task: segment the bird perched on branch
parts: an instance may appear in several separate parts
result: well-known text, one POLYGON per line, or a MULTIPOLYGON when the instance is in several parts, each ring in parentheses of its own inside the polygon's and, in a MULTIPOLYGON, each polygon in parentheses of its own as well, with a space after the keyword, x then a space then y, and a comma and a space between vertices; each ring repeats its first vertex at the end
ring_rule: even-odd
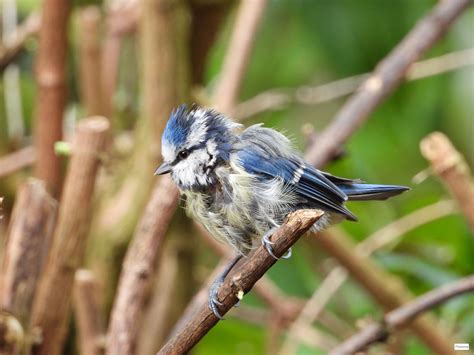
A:
POLYGON ((217 308, 220 303, 217 296, 219 288, 225 277, 241 256, 249 254, 257 239, 261 241, 269 253, 275 258, 270 237, 290 212, 301 209, 320 209, 326 213, 310 229, 315 232, 322 230, 329 225, 345 219, 356 221, 356 216, 344 206, 347 200, 383 200, 407 190, 405 186, 365 184, 358 180, 342 178, 318 170, 305 162, 299 152, 295 151, 287 138, 275 130, 256 125, 244 129, 242 125, 232 121, 216 111, 195 106, 189 107, 182 105, 171 114, 162 137, 162 152, 164 163, 155 171, 156 175, 169 173, 181 192, 185 196, 187 212, 203 224, 213 236, 231 245, 238 255, 225 271, 213 284, 210 291, 209 306, 217 317, 221 318, 217 308))

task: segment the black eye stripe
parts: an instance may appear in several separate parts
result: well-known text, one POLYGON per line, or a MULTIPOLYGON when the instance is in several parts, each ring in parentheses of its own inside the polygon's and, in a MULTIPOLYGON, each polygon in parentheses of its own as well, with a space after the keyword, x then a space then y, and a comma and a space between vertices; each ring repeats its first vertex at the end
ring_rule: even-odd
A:
POLYGON ((191 153, 196 150, 204 147, 206 145, 202 144, 197 144, 187 149, 183 149, 177 153, 177 157, 176 158, 171 164, 171 165, 175 165, 181 161, 187 158, 191 153), (180 154, 185 151, 189 152, 188 153, 186 157, 186 158, 184 158, 180 157, 180 154))

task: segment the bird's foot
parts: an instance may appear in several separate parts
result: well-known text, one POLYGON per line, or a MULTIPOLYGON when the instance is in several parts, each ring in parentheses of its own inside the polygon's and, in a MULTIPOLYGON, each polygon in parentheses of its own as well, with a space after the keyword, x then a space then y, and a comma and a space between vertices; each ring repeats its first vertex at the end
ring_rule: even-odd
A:
MULTIPOLYGON (((274 244, 270 239, 271 237, 278 228, 279 227, 272 227, 262 238, 262 244, 270 255, 277 260, 281 259, 275 255, 273 249, 272 245, 274 244)), ((288 259, 291 257, 292 253, 292 249, 290 247, 287 252, 280 258, 284 259, 288 259)))
MULTIPOLYGON (((240 259, 241 254, 233 259, 218 278, 214 280, 210 288, 209 292, 208 305, 212 312, 218 319, 223 320, 224 318, 220 313, 218 307, 224 304, 218 300, 218 295, 220 288, 224 282, 225 278, 240 259)), ((233 306, 237 307, 240 305, 240 301, 233 306)))
POLYGON ((214 280, 210 288, 208 302, 209 307, 213 313, 218 319, 223 320, 223 316, 219 313, 218 306, 222 306, 224 304, 218 300, 218 293, 220 288, 223 283, 225 276, 223 278, 222 275, 215 280, 214 280))

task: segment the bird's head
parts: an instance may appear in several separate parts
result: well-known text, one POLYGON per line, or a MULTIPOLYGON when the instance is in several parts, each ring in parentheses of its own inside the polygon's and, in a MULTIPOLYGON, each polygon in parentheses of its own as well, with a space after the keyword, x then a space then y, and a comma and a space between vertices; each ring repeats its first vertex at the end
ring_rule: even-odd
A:
POLYGON ((233 139, 232 131, 240 126, 214 110, 206 109, 193 105, 190 109, 186 105, 182 105, 172 112, 162 136, 162 154, 164 162, 155 172, 156 175, 171 173, 172 178, 181 190, 204 190, 215 184, 215 168, 228 162, 233 139))

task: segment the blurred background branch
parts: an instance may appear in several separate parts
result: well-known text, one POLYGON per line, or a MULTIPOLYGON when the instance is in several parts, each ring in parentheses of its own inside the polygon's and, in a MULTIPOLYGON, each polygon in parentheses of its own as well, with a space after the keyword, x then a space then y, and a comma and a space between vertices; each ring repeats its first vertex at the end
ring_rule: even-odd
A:
MULTIPOLYGON (((296 88, 282 88, 272 89, 261 93, 245 101, 238 104, 233 115, 235 119, 240 121, 257 115, 267 111, 282 110, 293 104, 308 105, 316 105, 343 97, 352 93, 366 80, 370 77, 370 73, 367 73, 341 79, 321 85, 313 86, 307 85, 296 88)), ((408 70, 406 77, 407 81, 417 80, 474 65, 474 49, 469 49, 458 51, 414 63, 408 70)))
POLYGON ((384 341, 394 329, 399 328, 409 323, 419 315, 454 297, 470 292, 474 292, 474 276, 469 276, 438 288, 390 312, 385 315, 382 323, 367 325, 364 329, 330 351, 329 354, 334 355, 352 354, 361 351, 371 344, 378 341, 384 341))
POLYGON ((45 0, 43 4, 36 68, 36 81, 38 89, 37 105, 36 110, 35 136, 36 156, 35 173, 38 178, 44 180, 48 189, 52 192, 54 196, 58 196, 61 189, 61 181, 60 160, 54 151, 54 143, 62 139, 63 118, 67 99, 66 72, 67 37, 70 8, 69 2, 65 0, 45 0))

